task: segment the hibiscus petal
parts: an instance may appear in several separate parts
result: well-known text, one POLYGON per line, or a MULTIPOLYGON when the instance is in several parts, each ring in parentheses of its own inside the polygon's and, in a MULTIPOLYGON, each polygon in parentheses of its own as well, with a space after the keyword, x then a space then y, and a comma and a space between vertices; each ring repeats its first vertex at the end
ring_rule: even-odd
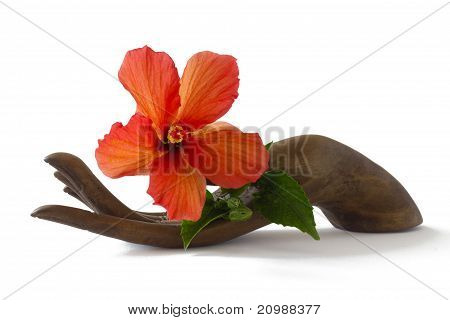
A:
POLYGON ((103 140, 98 141, 99 145, 95 153, 96 159, 99 167, 104 174, 112 178, 118 178, 124 176, 148 174, 150 162, 159 157, 164 153, 157 148, 160 142, 155 132, 152 127, 151 121, 146 117, 136 114, 130 118, 128 123, 125 127, 119 122, 115 123, 111 128, 110 133, 105 135, 103 140))
POLYGON ((227 112, 238 95, 239 77, 238 66, 234 57, 227 55, 221 55, 211 52, 200 52, 191 57, 187 64, 182 77, 180 89, 181 105, 177 115, 177 120, 181 123, 189 125, 194 129, 196 129, 213 122, 222 116, 227 112))
POLYGON ((206 126, 191 136, 184 144, 183 149, 187 156, 190 164, 197 169, 208 179, 219 186, 227 188, 238 188, 248 183, 256 181, 268 168, 269 154, 257 133, 244 133, 231 125, 223 122, 218 122, 206 126))
POLYGON ((160 138, 161 138, 165 129, 171 118, 174 117, 180 104, 179 89, 180 81, 178 73, 173 61, 170 56, 163 52, 156 52, 146 46, 145 47, 128 51, 119 72, 119 79, 124 86, 133 96, 137 103, 137 112, 151 119, 156 130, 160 138))
POLYGON ((191 220, 196 221, 200 218, 206 197, 206 179, 202 176, 198 170, 189 165, 180 150, 167 153, 166 155, 154 161, 151 167, 151 180, 148 192, 155 200, 155 204, 163 206, 166 209, 169 220, 191 220))

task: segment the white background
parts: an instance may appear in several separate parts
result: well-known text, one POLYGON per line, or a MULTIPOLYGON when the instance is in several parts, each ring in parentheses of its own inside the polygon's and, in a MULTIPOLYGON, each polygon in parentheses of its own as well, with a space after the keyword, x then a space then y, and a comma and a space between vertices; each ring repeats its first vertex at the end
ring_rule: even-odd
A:
MULTIPOLYGON (((0 319, 24 318, 71 319, 100 317, 109 319, 152 318, 148 316, 128 316, 127 306, 210 304, 218 306, 238 305, 246 307, 246 314, 235 319, 294 319, 300 316, 255 316, 257 304, 322 304, 317 318, 379 319, 433 316, 437 319, 448 319, 450 290, 449 261, 450 210, 447 204, 449 195, 450 19, 450 5, 436 13, 261 129, 265 142, 301 133, 306 126, 310 132, 329 136, 358 150, 384 167, 401 181, 416 201, 424 217, 424 225, 409 232, 390 234, 353 234, 380 254, 376 253, 347 234, 334 228, 317 213, 316 218, 322 239, 319 243, 296 231, 272 226, 222 245, 188 250, 167 250, 129 244, 109 238, 96 238, 93 234, 29 217, 32 210, 43 204, 81 205, 62 192, 62 185, 52 177, 53 170, 41 160, 47 155, 57 151, 71 152, 81 157, 110 189, 132 208, 156 209, 146 193, 148 177, 134 177, 112 180, 103 176, 96 166, 94 152, 97 142, 116 121, 127 121, 136 106, 132 97, 109 73, 115 76, 127 50, 147 45, 170 54, 181 72, 188 58, 198 51, 207 50, 235 55, 240 69, 240 96, 224 119, 240 127, 261 126, 443 5, 444 1, 290 1, 20 1, 4 0, 9 9, 0 1, 0 162, 1 174, 0 295, 9 298, 0 303, 0 319), (284 137, 268 136, 269 127, 282 128, 284 137), (56 40, 52 35, 94 63, 97 67, 56 40)), ((180 319, 197 319, 191 315, 180 319)))

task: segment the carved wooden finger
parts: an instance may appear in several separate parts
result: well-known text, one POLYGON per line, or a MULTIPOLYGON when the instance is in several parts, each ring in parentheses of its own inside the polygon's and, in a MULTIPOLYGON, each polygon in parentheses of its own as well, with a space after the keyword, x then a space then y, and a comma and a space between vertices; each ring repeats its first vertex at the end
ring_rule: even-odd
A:
POLYGON ((119 239, 129 242, 141 244, 146 244, 164 247, 182 247, 181 240, 179 234, 179 226, 175 225, 167 225, 126 219, 108 215, 98 214, 88 211, 76 208, 56 205, 41 206, 33 212, 31 216, 63 224, 73 227, 89 231, 101 235, 119 239))
MULTIPOLYGON (((48 205, 36 209, 31 216, 63 224, 80 229, 87 230, 97 234, 114 238, 137 244, 142 244, 167 248, 183 248, 183 244, 180 236, 180 223, 170 221, 155 223, 125 219, 107 215, 99 214, 76 208, 56 205, 48 205)), ((211 245, 224 242, 248 233, 268 224, 269 222, 259 214, 255 214, 252 218, 244 223, 234 222, 222 220, 211 224, 193 240, 190 246, 193 247, 211 245)))
POLYGON ((79 201, 89 207, 89 205, 82 200, 78 195, 77 193, 72 190, 72 189, 68 187, 64 187, 63 190, 63 191, 79 201))
POLYGON ((72 194, 76 194, 78 198, 96 213, 110 215, 118 217, 126 217, 137 220, 146 221, 148 220, 146 216, 130 209, 114 196, 97 178, 86 165, 82 160, 72 154, 59 152, 52 154, 46 157, 44 161, 48 163, 58 170, 54 175, 59 180, 65 184, 72 192, 72 194))

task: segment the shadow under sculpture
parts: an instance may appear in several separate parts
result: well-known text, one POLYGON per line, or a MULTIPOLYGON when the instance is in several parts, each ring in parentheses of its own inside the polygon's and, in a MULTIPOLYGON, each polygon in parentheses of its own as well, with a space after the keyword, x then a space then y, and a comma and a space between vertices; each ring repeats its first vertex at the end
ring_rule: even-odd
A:
MULTIPOLYGON (((403 186, 384 169, 363 155, 349 147, 327 137, 316 135, 302 135, 274 143, 270 149, 271 157, 270 168, 284 170, 302 185, 313 206, 320 208, 333 226, 344 230, 360 232, 392 232, 405 230, 422 224, 422 217, 413 200, 403 186)), ((93 211, 58 205, 48 205, 40 207, 33 212, 31 216, 90 231, 94 233, 134 243, 169 248, 184 248, 180 235, 180 221, 167 221, 165 213, 145 213, 132 210, 115 197, 94 175, 81 159, 68 153, 53 153, 44 160, 56 169, 55 177, 65 184, 64 191, 85 204, 93 211)), ((220 220, 213 222, 200 232, 192 241, 190 247, 218 244, 246 234, 271 223, 256 211, 253 216, 246 222, 235 222, 220 220)), ((250 188, 241 197, 244 203, 251 207, 252 195, 256 189, 250 188)))

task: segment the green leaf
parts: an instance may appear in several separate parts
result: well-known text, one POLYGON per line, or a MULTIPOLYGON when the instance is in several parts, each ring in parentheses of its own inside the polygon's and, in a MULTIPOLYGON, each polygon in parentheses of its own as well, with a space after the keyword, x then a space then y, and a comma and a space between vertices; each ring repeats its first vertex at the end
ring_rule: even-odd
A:
POLYGON ((241 200, 239 198, 235 197, 231 197, 227 200, 226 200, 228 208, 232 209, 239 208, 242 204, 241 200))
POLYGON ((271 147, 273 143, 273 141, 270 142, 265 145, 266 150, 270 150, 271 147))
POLYGON ((204 207, 202 213, 201 218, 197 221, 183 220, 181 226, 181 236, 183 241, 184 249, 188 248, 193 238, 205 227, 210 223, 224 216, 229 212, 221 210, 217 210, 213 195, 207 190, 206 193, 206 199, 204 207))
POLYGON ((313 209, 302 187, 291 177, 283 171, 268 171, 255 183, 259 190, 256 194, 254 200, 254 209, 266 217, 269 221, 286 226, 290 226, 295 227, 302 231, 307 233, 316 240, 320 239, 316 229, 313 213, 313 209))
POLYGON ((233 209, 229 212, 228 217, 230 221, 246 221, 251 218, 251 217, 253 213, 250 208, 247 207, 243 205, 239 207, 233 209))

